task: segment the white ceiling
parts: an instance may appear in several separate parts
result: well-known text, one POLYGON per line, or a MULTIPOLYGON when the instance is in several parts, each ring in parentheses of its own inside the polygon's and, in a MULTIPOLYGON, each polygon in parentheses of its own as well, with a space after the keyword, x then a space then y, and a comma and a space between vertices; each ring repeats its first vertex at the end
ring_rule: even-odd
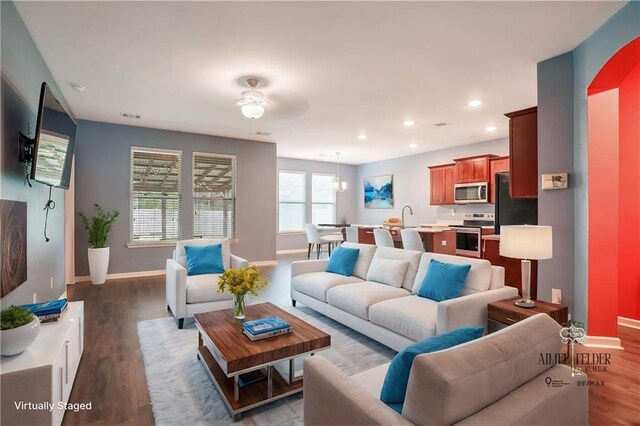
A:
POLYGON ((17 8, 76 117, 83 119, 276 142, 279 156, 329 161, 341 150, 341 161, 356 164, 508 136, 508 123, 503 113, 536 105, 536 63, 573 49, 606 21, 625 2, 320 2, 16 2, 17 8), (269 80, 263 90, 271 104, 262 118, 254 122, 243 117, 235 103, 243 89, 236 80, 242 75, 257 75, 269 80), (477 97, 485 102, 480 108, 470 109, 466 102, 477 97), (121 112, 142 115, 138 122, 120 117, 121 112), (68 83, 76 83, 86 87, 84 94, 74 91, 68 83), (403 121, 410 118, 418 122, 411 128, 404 128, 403 121), (273 132, 269 137, 255 136, 256 131, 273 132), (483 130, 490 125, 498 126, 492 134, 483 130), (368 137, 364 142, 355 136, 365 132, 368 137), (444 127, 433 127, 434 122, 450 123, 444 127))

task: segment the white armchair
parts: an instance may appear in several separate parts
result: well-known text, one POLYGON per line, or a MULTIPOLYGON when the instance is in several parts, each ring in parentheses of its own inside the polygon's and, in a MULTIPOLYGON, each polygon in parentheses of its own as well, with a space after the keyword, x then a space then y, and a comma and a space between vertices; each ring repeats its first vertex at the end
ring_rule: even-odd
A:
POLYGON ((184 320, 198 313, 225 309, 233 307, 233 298, 231 294, 226 292, 221 294, 217 292, 217 284, 220 274, 207 274, 188 276, 185 246, 199 246, 217 244, 222 244, 223 265, 225 269, 234 268, 241 268, 249 265, 247 260, 231 254, 229 240, 199 239, 178 241, 172 259, 168 259, 166 263, 166 298, 167 308, 178 321, 178 328, 183 328, 184 320))

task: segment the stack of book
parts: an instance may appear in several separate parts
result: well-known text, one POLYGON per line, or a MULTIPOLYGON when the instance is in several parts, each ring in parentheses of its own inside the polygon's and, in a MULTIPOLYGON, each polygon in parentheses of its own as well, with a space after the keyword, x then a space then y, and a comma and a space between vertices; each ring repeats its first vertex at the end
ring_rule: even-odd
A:
POLYGON ((46 302, 23 305, 22 306, 30 311, 38 317, 41 323, 48 323, 57 322, 64 314, 68 306, 68 302, 66 298, 46 302))
POLYGON ((250 340, 254 341, 289 333, 293 330, 288 323, 277 317, 268 317, 242 323, 242 331, 250 340))

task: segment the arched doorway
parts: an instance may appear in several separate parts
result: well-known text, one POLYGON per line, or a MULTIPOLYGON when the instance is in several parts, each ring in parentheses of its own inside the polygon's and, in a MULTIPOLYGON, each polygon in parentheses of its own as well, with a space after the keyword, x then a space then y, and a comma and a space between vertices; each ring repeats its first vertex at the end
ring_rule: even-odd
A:
POLYGON ((612 346, 621 345, 617 335, 618 316, 640 323, 640 37, 635 39, 619 50, 603 67, 594 79, 588 89, 588 199, 589 233, 588 331, 591 343, 612 346))

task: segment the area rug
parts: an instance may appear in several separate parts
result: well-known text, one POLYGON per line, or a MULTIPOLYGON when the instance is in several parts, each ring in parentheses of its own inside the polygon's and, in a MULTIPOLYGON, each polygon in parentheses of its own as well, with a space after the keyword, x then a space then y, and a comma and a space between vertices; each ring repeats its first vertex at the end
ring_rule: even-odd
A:
MULTIPOLYGON (((145 368, 145 373, 156 425, 302 425, 303 413, 302 394, 297 394, 243 413, 240 421, 235 423, 201 363, 196 359, 197 331, 192 321, 185 324, 185 329, 179 330, 173 318, 160 318, 137 323, 138 333, 145 368)), ((331 335, 332 347, 315 355, 325 357, 348 375, 356 374, 390 361, 396 355, 394 351, 310 309, 304 307, 299 309, 288 308, 288 311, 331 335)))

